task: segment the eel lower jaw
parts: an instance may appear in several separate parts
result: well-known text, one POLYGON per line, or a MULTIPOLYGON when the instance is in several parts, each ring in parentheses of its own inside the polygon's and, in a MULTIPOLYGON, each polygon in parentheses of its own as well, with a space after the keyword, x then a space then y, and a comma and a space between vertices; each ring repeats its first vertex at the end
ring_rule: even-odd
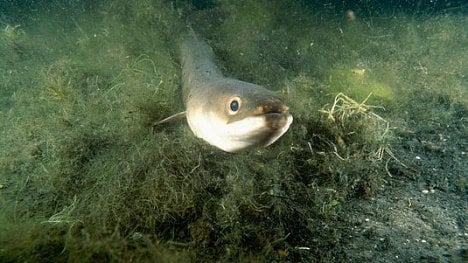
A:
POLYGON ((262 145, 267 146, 273 143, 277 140, 285 133, 286 133, 293 121, 293 119, 292 115, 287 112, 283 113, 269 113, 265 114, 265 119, 266 123, 270 130, 270 134, 267 136, 265 141, 262 145))

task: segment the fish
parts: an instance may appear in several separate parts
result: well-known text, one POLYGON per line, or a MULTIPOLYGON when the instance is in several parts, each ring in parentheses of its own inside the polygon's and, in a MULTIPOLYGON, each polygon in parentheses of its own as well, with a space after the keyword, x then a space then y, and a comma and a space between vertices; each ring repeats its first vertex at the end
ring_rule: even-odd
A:
POLYGON ((185 116, 190 128, 195 136, 224 151, 232 153, 255 147, 266 147, 278 140, 289 128, 293 120, 288 107, 276 94, 263 86, 224 76, 217 64, 214 52, 204 39, 193 32, 182 39, 179 46, 180 50, 182 73, 182 92, 185 105, 185 116))

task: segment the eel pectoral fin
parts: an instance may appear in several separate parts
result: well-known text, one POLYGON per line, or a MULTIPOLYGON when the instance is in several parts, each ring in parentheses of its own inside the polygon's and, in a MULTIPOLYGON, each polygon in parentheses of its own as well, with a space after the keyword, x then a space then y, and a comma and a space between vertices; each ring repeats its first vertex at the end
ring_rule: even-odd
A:
POLYGON ((186 111, 184 111, 172 115, 159 121, 155 122, 152 126, 155 126, 166 123, 178 120, 178 119, 185 118, 186 114, 186 111))

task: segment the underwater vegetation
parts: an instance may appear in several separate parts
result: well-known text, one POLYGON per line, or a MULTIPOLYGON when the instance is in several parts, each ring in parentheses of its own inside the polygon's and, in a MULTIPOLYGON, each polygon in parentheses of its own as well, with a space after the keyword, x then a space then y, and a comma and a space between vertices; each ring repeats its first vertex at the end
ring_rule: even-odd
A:
MULTIPOLYGON (((467 18, 457 13, 412 16, 397 9, 387 13, 372 14, 370 6, 358 5, 354 20, 348 21, 344 16, 346 8, 329 4, 282 1, 138 1, 134 3, 117 0, 98 4, 90 1, 54 2, 56 7, 39 5, 31 11, 18 3, 10 3, 0 17, 0 209, 0 262, 67 262, 339 262, 352 261, 392 262, 396 257, 407 262, 463 262, 466 258, 467 185, 466 180, 467 97, 467 18), (267 86, 283 97, 294 116, 294 122, 289 131, 273 145, 234 154, 225 153, 196 138, 184 121, 154 126, 157 121, 183 110, 178 42, 189 29, 188 25, 205 37, 214 50, 226 75, 267 86)), ((450 10, 461 10, 464 6, 454 5, 450 10)))

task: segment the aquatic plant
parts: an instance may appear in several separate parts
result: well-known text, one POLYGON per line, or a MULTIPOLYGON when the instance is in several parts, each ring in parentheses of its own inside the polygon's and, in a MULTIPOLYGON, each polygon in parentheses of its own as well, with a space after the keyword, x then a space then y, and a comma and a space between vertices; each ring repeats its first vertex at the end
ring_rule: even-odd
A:
MULTIPOLYGON (((216 262, 289 261, 294 262, 371 261, 372 257, 393 258, 395 251, 410 261, 418 256, 439 259, 442 249, 445 253, 459 241, 443 239, 459 232, 441 225, 449 221, 456 226, 457 218, 445 207, 439 211, 440 223, 429 217, 433 197, 446 198, 448 207, 461 204, 466 193, 464 143, 459 139, 466 137, 466 91, 464 83, 466 34, 454 39, 465 28, 450 17, 412 18, 397 13, 389 17, 365 17, 357 11, 353 25, 349 25, 328 8, 317 10, 300 1, 289 6, 268 1, 219 1, 208 10, 200 10, 187 3, 162 1, 110 1, 107 5, 81 1, 74 3, 87 12, 68 12, 48 6, 42 11, 52 15, 31 13, 27 28, 16 27, 9 34, 28 50, 28 58, 0 60, 0 147, 3 151, 0 160, 0 261, 53 261, 216 262), (183 122, 153 126, 155 121, 184 109, 179 90, 180 76, 177 41, 186 28, 185 21, 202 33, 220 56, 220 64, 235 76, 270 86, 285 98, 295 119, 294 125, 279 141, 267 149, 260 148, 233 155, 222 152, 197 139, 183 122), (432 240, 441 246, 423 247, 412 238, 421 238, 417 222, 430 234, 430 225, 439 223, 432 240), (420 195, 429 185, 442 193, 436 196, 420 195), (440 43, 450 46, 450 51, 440 47, 440 43), (407 238, 413 240, 400 247, 407 238), (414 196, 405 195, 408 188, 414 196)), ((1 45, 1 55, 16 53, 8 45, 1 45)))
POLYGON ((13 26, 9 24, 6 24, 1 32, 0 36, 0 40, 10 49, 12 50, 14 54, 18 55, 22 55, 25 51, 23 46, 22 45, 26 38, 26 33, 21 27, 21 25, 15 25, 13 26))

